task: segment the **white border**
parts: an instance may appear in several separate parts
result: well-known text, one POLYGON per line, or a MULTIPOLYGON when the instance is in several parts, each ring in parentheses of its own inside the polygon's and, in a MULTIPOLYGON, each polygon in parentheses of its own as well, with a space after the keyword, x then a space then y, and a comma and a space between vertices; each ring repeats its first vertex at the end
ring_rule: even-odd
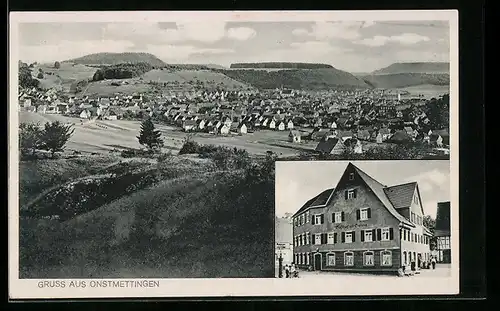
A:
POLYGON ((82 298, 157 297, 218 297, 241 296, 305 296, 372 295, 424 295, 455 294, 459 292, 458 271, 459 232, 458 211, 458 119, 458 10, 429 10, 407 11, 239 11, 209 12, 140 11, 136 12, 11 12, 9 18, 10 89, 9 96, 9 158, 9 227, 9 298, 16 299, 82 298), (147 289, 113 288, 41 288, 37 286, 39 280, 18 279, 18 187, 12 186, 17 184, 19 170, 18 155, 18 113, 17 109, 18 71, 17 60, 18 36, 18 24, 24 22, 129 22, 138 22, 198 20, 255 21, 366 21, 374 20, 393 21, 413 20, 411 21, 440 20, 450 21, 450 124, 451 148, 450 152, 451 178, 451 198, 452 262, 453 269, 451 278, 446 279, 410 278, 384 279, 383 291, 379 280, 367 281, 360 287, 359 283, 347 282, 329 282, 327 287, 323 281, 306 281, 299 279, 159 279, 160 287, 147 289))

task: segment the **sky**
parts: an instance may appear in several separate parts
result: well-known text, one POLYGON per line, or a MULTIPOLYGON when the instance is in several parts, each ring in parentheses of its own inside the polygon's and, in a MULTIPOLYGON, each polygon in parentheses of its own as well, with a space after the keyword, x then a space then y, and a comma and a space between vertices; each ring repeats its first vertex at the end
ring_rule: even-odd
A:
MULTIPOLYGON (((451 201, 450 192, 450 162, 443 160, 409 160, 405 161, 353 161, 352 163, 376 180, 388 186, 417 181, 425 215, 436 216, 437 202, 446 201, 451 201)), ((345 161, 305 161, 301 162, 291 161, 289 162, 277 162, 276 167, 276 216, 283 216, 287 213, 295 213, 305 202, 327 189, 336 187, 337 184, 349 162, 345 161)))
POLYGON ((447 21, 380 21, 262 22, 220 22, 202 20, 197 22, 166 22, 106 23, 102 22, 28 23, 19 23, 19 58, 25 62, 49 62, 60 61, 100 52, 149 52, 168 63, 188 63, 229 65, 236 62, 258 62, 271 61, 294 62, 313 62, 329 64, 338 69, 353 72, 368 72, 385 67, 396 62, 449 62, 449 25, 447 21))

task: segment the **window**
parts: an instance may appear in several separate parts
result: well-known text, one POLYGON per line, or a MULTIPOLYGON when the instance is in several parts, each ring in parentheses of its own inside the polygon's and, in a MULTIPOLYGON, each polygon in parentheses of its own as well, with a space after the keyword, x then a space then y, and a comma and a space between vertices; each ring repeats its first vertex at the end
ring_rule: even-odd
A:
POLYGON ((299 244, 300 246, 304 245, 303 237, 302 233, 299 237, 299 244))
POLYGON ((321 234, 316 234, 314 235, 315 239, 315 243, 316 245, 320 245, 321 243, 321 234))
POLYGON ((310 256, 310 253, 306 253, 306 265, 309 265, 310 264, 310 260, 309 262, 310 258, 309 260, 310 256))
POLYGON ((359 210, 358 211, 358 220, 369 220, 367 219, 371 218, 370 208, 363 208, 359 210))
POLYGON ((392 253, 389 251, 381 251, 381 265, 384 266, 391 266, 392 264, 392 253))
POLYGON ((354 180, 354 173, 350 173, 349 176, 349 180, 354 180))
POLYGON ((418 197, 416 191, 413 198, 414 203, 417 204, 418 204, 418 197))
POLYGON ((330 244, 334 244, 335 242, 335 233, 331 232, 329 234, 328 232, 328 236, 327 243, 330 244))
POLYGON ((365 266, 374 266, 374 253, 371 251, 367 251, 362 255, 364 255, 363 262, 365 266))
POLYGON ((403 230, 403 240, 405 240, 406 242, 407 238, 407 230, 403 230))
POLYGON ((310 221, 310 211, 306 211, 305 215, 305 219, 306 223, 309 223, 310 221))
POLYGON ((356 198, 356 190, 354 189, 350 189, 345 192, 346 199, 352 199, 356 198))
POLYGON ((381 231, 381 240, 383 241, 387 241, 391 239, 390 236, 390 228, 382 228, 381 231))
POLYGON ((333 213, 333 223, 338 224, 345 220, 344 212, 335 212, 337 213, 333 213))
POLYGON ((346 252, 345 254, 344 252, 344 265, 347 266, 353 266, 354 264, 354 253, 350 252, 346 252))
POLYGON ((311 224, 319 225, 324 223, 324 215, 322 214, 317 214, 313 216, 313 223, 311 224))
POLYGON ((352 243, 353 241, 354 232, 346 232, 345 235, 345 243, 352 243))
POLYGON ((373 231, 371 230, 365 230, 361 232, 364 237, 364 242, 372 242, 373 240, 373 231))
POLYGON ((307 232, 306 235, 306 245, 310 244, 311 242, 311 236, 310 232, 307 232))
POLYGON ((335 266, 335 254, 333 253, 328 253, 327 256, 327 265, 330 266, 335 266))
POLYGON ((304 217, 305 219, 305 214, 302 214, 300 217, 300 223, 302 226, 305 222, 304 217))

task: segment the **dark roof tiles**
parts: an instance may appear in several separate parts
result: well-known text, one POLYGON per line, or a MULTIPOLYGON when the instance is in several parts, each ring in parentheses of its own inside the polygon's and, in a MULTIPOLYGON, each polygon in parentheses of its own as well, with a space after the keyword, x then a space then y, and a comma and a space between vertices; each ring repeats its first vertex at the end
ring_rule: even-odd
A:
POLYGON ((410 183, 402 184, 384 188, 385 193, 393 205, 396 209, 409 207, 411 205, 413 197, 417 183, 415 181, 410 183))

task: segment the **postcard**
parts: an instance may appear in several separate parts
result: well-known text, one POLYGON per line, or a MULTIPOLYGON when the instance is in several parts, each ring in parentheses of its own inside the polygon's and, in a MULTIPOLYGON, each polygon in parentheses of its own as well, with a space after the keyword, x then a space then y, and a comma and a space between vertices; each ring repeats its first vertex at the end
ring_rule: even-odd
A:
POLYGON ((401 11, 232 11, 209 12, 149 11, 123 12, 11 12, 9 24, 9 298, 16 299, 151 297, 196 297, 418 295, 456 294, 459 282, 458 155, 458 12, 453 10, 401 11))

